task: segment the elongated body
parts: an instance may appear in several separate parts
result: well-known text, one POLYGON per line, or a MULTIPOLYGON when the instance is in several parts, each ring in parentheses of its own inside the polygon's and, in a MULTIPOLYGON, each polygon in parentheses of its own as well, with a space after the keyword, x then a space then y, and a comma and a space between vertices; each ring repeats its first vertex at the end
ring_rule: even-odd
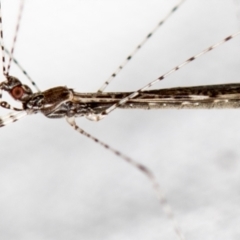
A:
MULTIPOLYGON (((118 107, 120 108, 130 108, 153 109, 178 108, 188 108, 192 109, 199 108, 201 109, 206 108, 240 108, 240 84, 224 84, 222 85, 196 86, 197 87, 183 87, 164 89, 144 91, 140 93, 136 98, 130 100, 125 104, 118 107)), ((131 92, 117 92, 95 93, 80 93, 74 92, 73 102, 75 102, 77 107, 77 103, 86 103, 91 105, 92 109, 96 110, 100 107, 102 111, 106 107, 117 102, 131 94, 131 92)))
MULTIPOLYGON (((182 87, 156 90, 152 90, 140 92, 138 96, 133 99, 131 99, 123 105, 120 105, 119 108, 128 109, 167 109, 171 108, 182 109, 198 109, 227 108, 240 108, 240 84, 224 84, 222 85, 196 86, 197 87, 182 87)), ((116 92, 94 93, 79 93, 65 87, 57 87, 45 91, 41 93, 37 93, 33 94, 26 99, 26 103, 24 105, 26 110, 39 106, 39 99, 41 99, 42 105, 38 110, 46 116, 50 118, 60 118, 66 116, 70 117, 75 116, 88 116, 92 114, 99 114, 114 104, 119 102, 122 99, 130 95, 132 92, 116 92), (35 99, 38 99, 36 104, 35 99)))
MULTIPOLYGON (((34 93, 25 85, 22 85, 20 81, 15 77, 9 76, 8 79, 7 84, 2 83, 2 88, 10 93, 14 99, 22 103, 23 110, 30 114, 40 112, 50 118, 75 117, 85 116, 94 121, 94 116, 102 114, 107 109, 115 104, 117 107, 125 109, 167 109, 171 108, 182 109, 198 109, 227 108, 240 108, 240 83, 215 85, 188 87, 183 87, 144 91, 138 92, 137 96, 133 98, 128 98, 134 92, 113 92, 81 93, 76 92, 72 89, 65 87, 55 87, 42 92, 34 93), (127 99, 127 101, 122 104, 118 103, 123 99, 127 99)), ((2 106, 6 107, 5 103, 1 102, 2 106)))

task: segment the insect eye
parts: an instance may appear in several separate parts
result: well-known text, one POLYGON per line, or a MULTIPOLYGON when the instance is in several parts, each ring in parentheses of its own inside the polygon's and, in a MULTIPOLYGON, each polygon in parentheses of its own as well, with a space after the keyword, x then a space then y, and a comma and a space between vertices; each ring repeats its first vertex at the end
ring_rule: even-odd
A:
POLYGON ((18 86, 14 87, 11 91, 11 94, 14 99, 21 99, 24 93, 24 91, 22 87, 23 86, 18 86))

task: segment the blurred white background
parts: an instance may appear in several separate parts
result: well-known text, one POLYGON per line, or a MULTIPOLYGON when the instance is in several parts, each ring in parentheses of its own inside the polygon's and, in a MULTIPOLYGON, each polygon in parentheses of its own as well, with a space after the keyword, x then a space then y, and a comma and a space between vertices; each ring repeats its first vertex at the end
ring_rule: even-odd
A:
MULTIPOLYGON (((17 240, 53 240, 78 239, 91 240, 95 239, 116 240, 177 239, 169 221, 163 213, 148 181, 141 173, 105 149, 77 133, 66 123, 65 119, 56 120, 48 119, 40 115, 34 115, 0 129, 0 239, 17 240)), ((78 118, 78 122, 81 127, 112 146, 149 167, 156 175, 174 210, 176 216, 187 239, 235 240, 240 239, 240 126, 239 122, 240 112, 236 110, 163 110, 156 111, 132 110, 117 110, 105 119, 97 123, 78 118)), ((43 91, 51 87, 65 85, 80 92, 92 92, 97 90, 101 85, 147 34, 178 1, 172 0, 133 0, 129 1, 87 0, 40 0, 26 2, 15 52, 15 56, 43 91)), ((240 29, 240 20, 237 16, 240 8, 233 0, 187 0, 133 59, 109 87, 107 91, 132 91, 144 85, 193 55, 240 29)), ((156 86, 156 88, 239 82, 240 74, 240 38, 236 38, 187 66, 156 86)), ((5 44, 10 48, 19 6, 17 0, 4 0, 2 4, 5 44)), ((12 65, 11 74, 26 82, 25 78, 16 67, 12 65)), ((7 114, 2 109, 0 114, 7 114)))

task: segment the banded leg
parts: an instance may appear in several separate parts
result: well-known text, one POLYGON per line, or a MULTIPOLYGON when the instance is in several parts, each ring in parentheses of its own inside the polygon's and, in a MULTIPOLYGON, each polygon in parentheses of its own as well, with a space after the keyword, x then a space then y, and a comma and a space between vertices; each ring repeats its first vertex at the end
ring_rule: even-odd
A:
POLYGON ((19 112, 11 112, 11 113, 6 115, 2 117, 0 117, 0 127, 3 127, 11 123, 15 122, 19 120, 27 115, 27 112, 26 111, 23 111, 19 112))
POLYGON ((6 74, 6 67, 5 65, 6 63, 5 58, 6 60, 5 55, 4 45, 3 34, 2 18, 2 17, 1 0, 0 2, 0 43, 1 47, 2 59, 2 67, 4 77, 6 74))
MULTIPOLYGON (((22 72, 26 77, 32 85, 36 90, 37 92, 41 92, 40 88, 37 86, 37 85, 32 79, 26 71, 20 64, 16 59, 16 57, 15 59, 12 55, 12 59, 13 61, 16 65, 22 72)), ((10 57, 10 51, 9 53, 8 49, 5 48, 4 50, 10 57)))
MULTIPOLYGON (((17 22, 15 33, 11 50, 10 52, 4 47, 3 34, 2 24, 1 5, 1 1, 0 4, 0 40, 2 55, 2 59, 3 73, 4 75, 8 75, 10 69, 11 63, 12 60, 19 68, 27 78, 35 89, 39 92, 40 92, 40 90, 39 88, 29 75, 23 68, 19 63, 14 57, 13 55, 17 38, 17 35, 19 30, 20 22, 24 5, 24 0, 21 0, 19 12, 17 22), (5 63, 6 65, 5 58, 5 51, 9 56, 9 61, 7 69, 7 72, 6 70, 5 63)), ((0 99, 1 97, 1 92, 0 94, 0 99)))
POLYGON ((118 102, 102 112, 98 114, 94 115, 95 114, 90 115, 87 117, 89 120, 98 121, 102 119, 111 112, 121 105, 125 104, 128 101, 133 98, 137 96, 143 91, 157 83, 161 81, 173 73, 177 71, 186 65, 195 60, 201 56, 225 43, 230 40, 236 37, 240 34, 240 31, 237 32, 225 38, 221 41, 205 49, 199 53, 191 57, 177 66, 170 70, 166 73, 162 75, 156 79, 152 81, 143 87, 134 92, 128 96, 122 99, 118 102))
POLYGON ((10 68, 11 66, 11 62, 13 58, 14 51, 17 38, 19 30, 20 24, 21 19, 24 5, 24 0, 21 0, 20 4, 19 13, 18 15, 16 27, 14 36, 11 50, 10 51, 9 58, 8 67, 7 65, 6 75, 9 75, 10 68))
MULTIPOLYGON (((10 74, 9 73, 10 68, 11 64, 12 59, 15 63, 22 71, 34 87, 39 91, 38 87, 36 85, 32 79, 31 79, 27 73, 20 65, 17 61, 17 60, 13 58, 13 55, 17 38, 18 33, 24 5, 24 0, 21 0, 20 5, 15 32, 12 47, 10 53, 9 52, 4 46, 3 41, 2 21, 1 10, 1 4, 0 7, 0 28, 1 34, 0 39, 1 43, 2 55, 3 73, 6 77, 10 74), (9 56, 9 61, 7 69, 5 67, 5 51, 9 56)), ((4 101, 1 101, 2 96, 2 92, 3 88, 2 87, 4 83, 3 81, 0 85, 0 106, 4 108, 13 110, 18 111, 22 111, 23 109, 18 108, 11 106, 8 102, 4 101)))
POLYGON ((3 108, 12 110, 17 111, 23 111, 23 109, 18 108, 11 106, 8 102, 4 101, 0 101, 0 106, 3 108))
POLYGON ((77 131, 88 138, 99 144, 106 149, 110 151, 114 154, 119 157, 123 160, 130 164, 145 175, 151 183, 164 212, 171 222, 172 222, 174 230, 180 240, 184 240, 185 239, 181 230, 180 229, 179 225, 176 220, 172 209, 165 196, 160 188, 160 186, 155 176, 147 167, 143 165, 123 154, 117 150, 88 133, 82 129, 76 124, 74 116, 73 118, 66 117, 67 122, 77 131))
POLYGON ((154 27, 152 31, 149 32, 149 33, 127 58, 126 58, 112 74, 104 83, 100 88, 98 91, 99 93, 103 92, 106 88, 111 82, 118 74, 127 64, 133 57, 143 46, 150 38, 167 20, 180 6, 185 0, 181 0, 178 4, 173 7, 170 12, 168 12, 166 16, 154 27))

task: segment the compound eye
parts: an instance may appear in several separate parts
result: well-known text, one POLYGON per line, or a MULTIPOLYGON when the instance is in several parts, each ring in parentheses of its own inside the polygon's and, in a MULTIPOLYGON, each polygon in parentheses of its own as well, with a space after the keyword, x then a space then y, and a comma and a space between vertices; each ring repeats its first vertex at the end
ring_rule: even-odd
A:
POLYGON ((18 86, 14 87, 11 91, 11 94, 13 98, 17 100, 22 98, 23 94, 24 96, 24 91, 22 87, 23 86, 18 86))

